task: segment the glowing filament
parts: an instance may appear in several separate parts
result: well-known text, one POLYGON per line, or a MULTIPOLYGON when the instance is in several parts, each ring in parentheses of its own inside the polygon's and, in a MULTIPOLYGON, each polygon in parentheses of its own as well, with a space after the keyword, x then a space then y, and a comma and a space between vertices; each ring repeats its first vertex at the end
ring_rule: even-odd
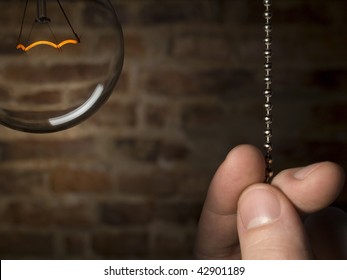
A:
POLYGON ((26 52, 35 47, 41 45, 47 45, 57 49, 59 49, 63 46, 67 44, 77 44, 80 42, 78 41, 73 39, 69 39, 67 40, 60 42, 62 43, 56 44, 55 43, 48 41, 39 41, 35 42, 30 45, 26 47, 22 44, 18 44, 16 48, 19 49, 21 49, 26 52))

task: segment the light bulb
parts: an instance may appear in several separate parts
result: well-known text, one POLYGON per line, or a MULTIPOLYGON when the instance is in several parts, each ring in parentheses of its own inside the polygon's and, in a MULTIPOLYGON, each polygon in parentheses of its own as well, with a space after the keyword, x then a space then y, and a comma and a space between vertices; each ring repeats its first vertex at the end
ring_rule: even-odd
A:
POLYGON ((124 52, 123 33, 114 8, 109 0, 81 0, 77 1, 59 0, 15 0, 0 3, 0 15, 5 13, 6 28, 0 28, 0 40, 4 45, 0 47, 0 123, 10 128, 22 131, 37 133, 54 132, 69 128, 85 120, 98 110, 111 94, 119 78, 123 66, 124 52))

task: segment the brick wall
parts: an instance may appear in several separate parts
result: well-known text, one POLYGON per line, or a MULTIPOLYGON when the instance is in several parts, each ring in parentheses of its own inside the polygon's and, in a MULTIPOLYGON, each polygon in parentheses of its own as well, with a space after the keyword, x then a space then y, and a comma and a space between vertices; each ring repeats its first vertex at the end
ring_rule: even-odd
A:
MULTIPOLYGON (((261 147, 263 139, 263 108, 262 104, 263 56, 262 0, 113 0, 124 29, 126 48, 125 65, 119 84, 108 102, 90 119, 78 126, 62 132, 43 135, 27 134, 0 127, 0 257, 5 258, 81 259, 102 258, 192 258, 192 248, 198 217, 211 176, 228 151, 237 144, 248 143, 261 147)), ((321 160, 333 160, 347 168, 347 56, 345 51, 347 19, 344 13, 347 9, 347 2, 342 0, 323 1, 319 0, 275 0, 274 5, 274 60, 273 71, 275 95, 274 100, 274 166, 276 171, 321 160)), ((336 203, 341 207, 347 207, 347 194, 345 190, 336 203)), ((0 61, 6 61, 10 55, 0 47, 0 61)), ((1 9, 0 16, 8 22, 11 18, 1 9)), ((93 18, 89 10, 85 16, 93 18)))

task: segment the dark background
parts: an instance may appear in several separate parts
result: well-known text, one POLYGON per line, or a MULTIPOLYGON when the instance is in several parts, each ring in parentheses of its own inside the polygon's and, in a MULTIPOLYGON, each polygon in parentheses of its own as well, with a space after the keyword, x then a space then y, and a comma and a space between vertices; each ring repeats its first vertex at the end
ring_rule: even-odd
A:
MULTIPOLYGON (((126 52, 124 69, 119 83, 109 101, 91 118, 79 126, 62 132, 45 135, 32 135, 0 127, 0 258, 81 259, 115 258, 160 259, 191 258, 193 242, 201 207, 212 175, 229 150, 238 144, 248 143, 261 147, 263 140, 263 10, 262 1, 248 0, 113 0, 124 29, 126 52)), ((347 168, 347 57, 346 52, 347 0, 275 0, 273 4, 273 61, 274 115, 273 134, 275 170, 306 165, 317 161, 332 160, 347 168)), ((11 1, 0 1, 0 28, 7 28, 9 7, 11 1)), ((87 9, 75 10, 76 18, 87 19, 90 26, 97 23, 97 16, 87 9)), ((0 67, 5 70, 12 57, 0 47, 0 67)), ((347 193, 345 189, 335 204, 346 210, 347 193)), ((0 93, 5 80, 0 80, 0 93)))

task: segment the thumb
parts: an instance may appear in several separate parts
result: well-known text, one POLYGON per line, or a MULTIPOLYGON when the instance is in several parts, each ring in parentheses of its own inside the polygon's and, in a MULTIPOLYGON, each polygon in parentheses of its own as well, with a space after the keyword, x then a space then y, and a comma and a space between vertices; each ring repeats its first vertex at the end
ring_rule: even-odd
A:
POLYGON ((242 259, 308 259, 310 256, 306 239, 303 225, 297 212, 294 207, 284 195, 278 189, 266 184, 257 184, 249 187, 242 193, 238 203, 238 230, 240 241, 242 259))

